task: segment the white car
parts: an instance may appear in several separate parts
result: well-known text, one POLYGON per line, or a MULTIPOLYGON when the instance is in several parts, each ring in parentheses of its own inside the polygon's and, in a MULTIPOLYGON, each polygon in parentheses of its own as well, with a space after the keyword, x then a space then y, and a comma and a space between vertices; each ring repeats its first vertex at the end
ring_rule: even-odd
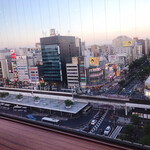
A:
POLYGON ((110 132, 111 131, 111 127, 109 126, 107 126, 104 132, 104 135, 108 135, 110 132))
POLYGON ((95 125, 97 121, 97 119, 96 121, 95 119, 91 121, 91 125, 95 125))

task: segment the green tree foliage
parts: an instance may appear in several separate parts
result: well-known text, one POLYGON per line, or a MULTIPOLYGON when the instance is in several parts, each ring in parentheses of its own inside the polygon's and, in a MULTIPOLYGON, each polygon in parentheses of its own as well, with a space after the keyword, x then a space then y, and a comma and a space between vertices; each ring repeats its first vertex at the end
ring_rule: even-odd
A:
POLYGON ((18 99, 22 99, 24 97, 22 96, 24 95, 20 94, 15 97, 18 99))
POLYGON ((135 69, 141 67, 142 64, 146 61, 147 61, 147 56, 143 56, 145 57, 142 57, 138 59, 137 59, 130 64, 129 66, 129 70, 135 69))
POLYGON ((123 85, 125 82, 125 80, 120 80, 122 81, 118 82, 120 86, 124 86, 123 85))
POLYGON ((123 138, 123 139, 131 141, 133 136, 134 128, 132 125, 126 125, 125 128, 125 134, 123 138))
POLYGON ((150 135, 150 121, 147 121, 145 126, 144 127, 144 132, 146 135, 150 135))
POLYGON ((34 101, 38 101, 36 100, 41 99, 37 96, 34 96, 34 101))
POLYGON ((70 100, 68 99, 64 101, 65 105, 68 106, 73 105, 73 102, 70 100))
POLYGON ((143 144, 144 145, 149 145, 150 147, 150 135, 146 135, 140 139, 139 143, 143 144))
POLYGON ((144 130, 145 136, 142 137, 139 142, 142 144, 147 145, 149 145, 150 147, 150 121, 147 121, 144 127, 144 130))
POLYGON ((4 93, 0 93, 0 97, 3 98, 9 95, 9 93, 7 92, 2 92, 4 93))
POLYGON ((9 85, 10 80, 7 78, 6 81, 6 85, 9 85))
POLYGON ((133 116, 132 114, 130 118, 134 125, 139 125, 140 121, 139 116, 135 114, 133 114, 133 116))

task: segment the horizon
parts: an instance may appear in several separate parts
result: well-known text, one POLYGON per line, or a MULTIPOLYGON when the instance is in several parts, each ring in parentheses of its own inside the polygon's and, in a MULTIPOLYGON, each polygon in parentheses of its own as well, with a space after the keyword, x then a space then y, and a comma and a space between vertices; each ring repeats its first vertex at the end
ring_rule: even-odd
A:
POLYGON ((0 20, 2 20, 0 24, 0 49, 9 48, 30 47, 34 47, 36 43, 40 43, 40 38, 44 37, 48 37, 50 34, 50 29, 54 28, 57 34, 64 36, 68 36, 69 35, 81 38, 81 41, 85 41, 86 46, 94 44, 102 45, 107 44, 111 44, 113 39, 121 35, 125 35, 132 38, 137 37, 140 39, 150 38, 150 32, 148 29, 150 22, 148 19, 148 15, 150 11, 148 6, 150 6, 150 1, 146 0, 129 0, 125 1, 121 0, 86 0, 86 2, 83 0, 55 0, 57 1, 49 0, 0 0, 0 20))

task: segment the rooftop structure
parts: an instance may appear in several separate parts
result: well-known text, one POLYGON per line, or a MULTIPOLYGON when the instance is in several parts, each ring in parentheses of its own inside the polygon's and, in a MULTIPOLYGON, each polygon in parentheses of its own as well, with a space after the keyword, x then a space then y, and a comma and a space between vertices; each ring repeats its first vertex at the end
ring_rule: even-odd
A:
POLYGON ((150 99, 150 75, 145 82, 145 87, 144 92, 145 96, 149 97, 150 99))
POLYGON ((13 104, 17 105, 30 107, 44 109, 51 110, 61 112, 69 113, 73 114, 77 114, 80 111, 85 107, 86 107, 88 103, 78 102, 74 102, 74 103, 71 108, 67 108, 66 109, 65 104, 63 100, 52 99, 44 98, 40 98, 38 103, 35 103, 34 98, 30 96, 24 96, 22 100, 20 101, 19 102, 17 98, 16 100, 16 95, 9 95, 7 99, 0 99, 1 104, 2 103, 6 103, 13 104))

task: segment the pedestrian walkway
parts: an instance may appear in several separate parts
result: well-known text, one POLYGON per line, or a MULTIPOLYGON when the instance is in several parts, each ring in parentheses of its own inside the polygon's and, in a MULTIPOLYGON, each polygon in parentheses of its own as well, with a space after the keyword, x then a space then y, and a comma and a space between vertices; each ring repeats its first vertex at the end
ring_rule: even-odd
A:
POLYGON ((91 130, 89 133, 95 133, 100 126, 103 121, 105 118, 108 112, 108 109, 99 120, 96 124, 91 130))
POLYGON ((117 119, 117 123, 122 124, 130 124, 130 118, 120 117, 117 119))
POLYGON ((116 139, 116 138, 120 132, 122 128, 122 126, 117 126, 110 136, 110 138, 116 139))

